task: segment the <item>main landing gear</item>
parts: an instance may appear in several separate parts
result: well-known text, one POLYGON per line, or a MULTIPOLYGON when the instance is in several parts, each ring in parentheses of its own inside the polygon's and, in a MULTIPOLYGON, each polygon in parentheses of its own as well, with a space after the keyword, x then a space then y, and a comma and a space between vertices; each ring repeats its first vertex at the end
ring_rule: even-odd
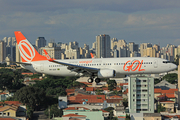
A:
POLYGON ((89 83, 91 83, 95 80, 96 83, 99 83, 101 81, 100 78, 94 78, 90 77, 88 80, 89 83))

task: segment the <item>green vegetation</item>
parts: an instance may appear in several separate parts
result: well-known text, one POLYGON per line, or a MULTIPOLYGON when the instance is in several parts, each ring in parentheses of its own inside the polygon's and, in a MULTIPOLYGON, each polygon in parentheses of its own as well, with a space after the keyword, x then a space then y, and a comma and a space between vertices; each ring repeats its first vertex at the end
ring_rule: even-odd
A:
POLYGON ((109 80, 107 81, 108 87, 108 89, 111 91, 116 88, 117 84, 115 80, 109 80))
POLYGON ((130 120, 130 115, 126 114, 126 116, 125 120, 130 120))
POLYGON ((167 109, 160 104, 157 106, 157 111, 158 113, 163 112, 167 109))
POLYGON ((104 109, 104 110, 109 112, 114 110, 114 108, 112 107, 108 107, 104 109))
POLYGON ((50 114, 50 118, 52 118, 54 114, 54 117, 60 117, 64 114, 63 113, 62 109, 58 109, 58 104, 54 104, 52 105, 46 109, 44 113, 45 113, 45 116, 46 114, 49 118, 49 112, 50 114))
POLYGON ((77 82, 78 81, 74 81, 78 78, 76 77, 59 77, 51 76, 47 76, 47 78, 41 81, 36 81, 36 84, 32 85, 35 87, 42 88, 46 93, 46 95, 55 95, 59 96, 59 95, 63 96, 66 95, 65 89, 66 90, 68 88, 79 88, 81 86, 86 86, 85 84, 77 82))
POLYGON ((122 95, 122 90, 118 91, 116 90, 114 90, 109 94, 114 95, 122 95))
POLYGON ((162 79, 167 81, 172 84, 178 83, 177 82, 178 77, 177 79, 178 75, 176 73, 173 73, 165 75, 162 79))
POLYGON ((160 82, 161 82, 161 80, 156 78, 154 80, 154 85, 160 82))
POLYGON ((128 108, 128 99, 125 98, 121 101, 123 102, 124 110, 127 106, 128 108))
POLYGON ((42 89, 35 87, 28 86, 21 88, 22 89, 16 91, 15 95, 13 96, 14 100, 17 100, 21 102, 27 106, 27 115, 30 119, 31 118, 33 114, 33 110, 38 106, 43 106, 47 104, 45 104, 46 102, 46 95, 43 89, 42 89))
POLYGON ((0 69, 0 89, 2 90, 6 90, 6 89, 10 91, 18 90, 19 89, 24 86, 26 86, 22 84, 23 79, 22 79, 23 77, 19 71, 18 70, 14 70, 14 71, 11 69, 6 69, 2 68, 4 69, 0 69))

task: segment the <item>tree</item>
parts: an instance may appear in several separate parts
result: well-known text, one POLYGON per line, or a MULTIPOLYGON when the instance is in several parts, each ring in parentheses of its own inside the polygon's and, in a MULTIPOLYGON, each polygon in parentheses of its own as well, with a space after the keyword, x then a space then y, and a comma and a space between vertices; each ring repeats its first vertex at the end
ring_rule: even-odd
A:
POLYGON ((126 114, 126 116, 125 120, 130 120, 130 115, 126 114))
POLYGON ((22 88, 18 90, 17 90, 13 97, 15 101, 16 100, 17 100, 21 102, 27 106, 27 113, 29 118, 31 118, 33 114, 33 112, 35 108, 36 107, 42 105, 44 105, 46 98, 44 90, 39 88, 27 86, 22 88))
POLYGON ((174 57, 174 62, 172 62, 178 66, 179 64, 179 55, 176 55, 175 59, 174 57))
POLYGON ((172 84, 173 84, 177 83, 177 79, 178 75, 175 73, 170 73, 172 74, 168 74, 163 77, 163 80, 165 80, 172 84))
POLYGON ((163 112, 167 109, 160 104, 158 104, 157 109, 157 111, 158 113, 163 112))
POLYGON ((155 78, 154 80, 154 84, 156 84, 160 82, 162 80, 155 78))
POLYGON ((128 101, 125 97, 122 102, 123 102, 123 105, 125 108, 128 107, 128 101))
POLYGON ((109 112, 115 109, 112 107, 108 107, 104 109, 104 110, 109 112))
POLYGON ((116 88, 117 84, 115 80, 109 80, 107 81, 108 87, 108 89, 111 91, 116 88))
POLYGON ((58 104, 53 104, 55 105, 51 105, 50 108, 49 108, 46 109, 44 113, 45 113, 45 116, 46 114, 49 118, 49 109, 50 109, 50 118, 52 118, 54 114, 54 117, 60 117, 64 114, 63 113, 62 109, 58 109, 58 104))
POLYGON ((46 95, 44 90, 42 89, 30 86, 25 86, 27 87, 24 87, 19 90, 18 89, 14 95, 14 99, 15 99, 25 104, 34 109, 35 107, 35 106, 39 105, 43 105, 43 103, 44 103, 46 99, 46 95))

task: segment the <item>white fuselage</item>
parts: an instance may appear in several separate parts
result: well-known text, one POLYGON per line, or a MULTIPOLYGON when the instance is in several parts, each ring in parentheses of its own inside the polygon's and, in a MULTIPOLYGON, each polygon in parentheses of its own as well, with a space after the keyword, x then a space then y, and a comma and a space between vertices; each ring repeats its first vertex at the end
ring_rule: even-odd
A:
MULTIPOLYGON (((62 62, 72 64, 79 66, 83 66, 91 68, 106 69, 112 69, 116 71, 116 76, 114 77, 120 77, 121 75, 138 74, 154 74, 172 71, 178 67, 175 64, 171 63, 170 64, 167 60, 159 58, 143 57, 126 57, 124 58, 113 58, 87 59, 77 59, 55 60, 62 62)), ((47 60, 43 61, 39 61, 31 62, 32 65, 21 65, 26 69, 28 69, 34 72, 37 72, 51 75, 60 76, 73 76, 80 75, 76 72, 71 71, 73 70, 68 70, 66 66, 59 64, 50 62, 47 60)))

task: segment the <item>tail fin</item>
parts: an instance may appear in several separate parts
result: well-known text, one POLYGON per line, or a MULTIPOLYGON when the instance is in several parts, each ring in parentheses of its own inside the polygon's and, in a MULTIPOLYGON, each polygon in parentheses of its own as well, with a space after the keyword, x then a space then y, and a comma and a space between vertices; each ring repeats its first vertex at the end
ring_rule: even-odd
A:
POLYGON ((91 58, 94 58, 94 55, 91 53, 90 52, 91 58))
POLYGON ((22 62, 29 62, 36 61, 47 60, 47 59, 46 57, 39 54, 36 50, 31 44, 20 31, 15 31, 14 33, 15 35, 19 50, 21 56, 22 62))

